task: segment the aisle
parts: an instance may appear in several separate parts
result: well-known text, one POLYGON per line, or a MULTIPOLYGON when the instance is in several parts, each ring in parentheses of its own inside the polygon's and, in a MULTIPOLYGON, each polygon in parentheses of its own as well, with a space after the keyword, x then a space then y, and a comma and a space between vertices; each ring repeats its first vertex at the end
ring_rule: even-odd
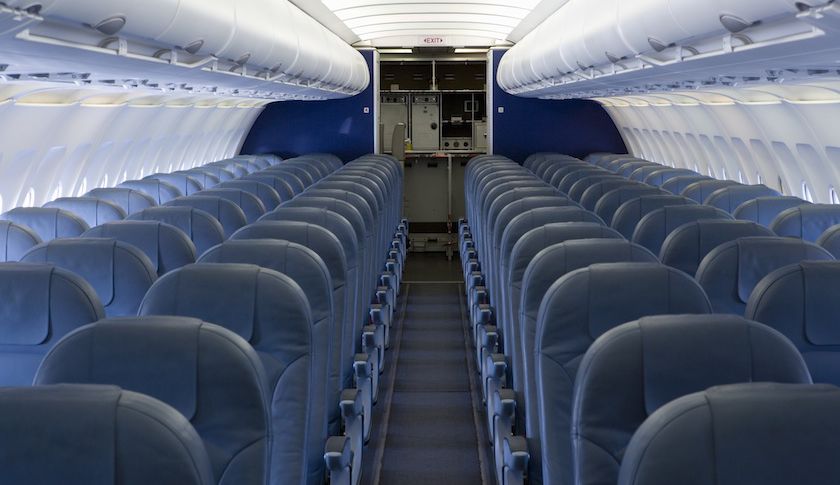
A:
POLYGON ((477 434, 477 399, 470 375, 474 370, 467 358, 465 313, 463 291, 458 262, 447 262, 443 254, 412 254, 409 258, 402 297, 405 303, 398 321, 391 353, 393 357, 383 378, 382 400, 376 407, 375 423, 382 434, 373 438, 370 444, 370 451, 377 451, 365 474, 364 483, 385 485, 444 484, 483 484, 482 463, 487 463, 487 450, 478 446, 485 439, 477 434))

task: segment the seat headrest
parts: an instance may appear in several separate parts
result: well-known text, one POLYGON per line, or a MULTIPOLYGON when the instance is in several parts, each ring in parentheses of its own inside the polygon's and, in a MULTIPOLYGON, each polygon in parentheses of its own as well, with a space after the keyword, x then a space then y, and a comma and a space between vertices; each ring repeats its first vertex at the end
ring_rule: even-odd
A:
POLYGON ((173 172, 174 173, 159 173, 150 175, 144 178, 149 179, 158 180, 172 185, 176 187, 186 196, 190 195, 204 188, 204 186, 198 178, 193 174, 173 172))
POLYGON ((115 292, 115 261, 118 248, 132 253, 141 260, 148 262, 148 258, 137 249, 113 239, 84 238, 64 238, 44 243, 34 248, 24 257, 22 261, 34 263, 42 262, 51 263, 68 270, 81 276, 94 288, 103 305, 107 306, 114 300, 115 292))
POLYGON ((159 205, 181 196, 185 194, 177 187, 171 184, 155 179, 144 179, 142 180, 131 180, 120 183, 118 187, 124 187, 139 191, 148 195, 159 205))
POLYGON ((781 195, 777 191, 764 185, 742 185, 738 184, 720 188, 709 194, 703 202, 704 204, 717 207, 732 213, 738 206, 747 201, 757 197, 773 197, 781 195))
POLYGON ((658 188, 640 184, 632 186, 625 186, 617 188, 606 193, 597 201, 595 208, 595 213, 604 220, 607 224, 611 223, 615 213, 621 205, 628 201, 642 196, 653 195, 665 195, 664 191, 658 188))
POLYGON ((170 207, 191 207, 206 212, 218 220, 221 224, 225 231, 225 235, 228 236, 238 229, 247 224, 247 219, 245 213, 238 205, 223 197, 206 195, 192 195, 175 199, 166 203, 165 206, 170 207))
POLYGON ((579 203, 588 210, 594 210, 599 200, 607 193, 618 188, 640 186, 638 182, 632 181, 625 179, 609 179, 594 184, 586 188, 580 198, 579 203))
POLYGON ((706 180, 712 180, 708 177, 703 175, 696 174, 694 175, 680 175, 663 182, 660 188, 668 192, 676 195, 680 195, 686 187, 696 182, 706 180))
POLYGON ((619 207, 614 213, 611 226, 628 238, 631 238, 638 224, 644 216, 662 207, 682 205, 694 205, 696 203, 690 199, 680 196, 670 195, 645 195, 640 197, 628 200, 619 207))
POLYGON ((109 201, 119 206, 128 214, 157 205, 156 200, 143 192, 125 187, 113 187, 109 188, 95 188, 87 192, 86 196, 93 197, 109 201))
POLYGON ((11 261, 17 261, 29 250, 42 242, 39 236, 31 229, 25 226, 9 221, 4 221, 0 220, 0 246, 3 250, 0 254, 0 262, 11 261))
POLYGON ((58 238, 71 237, 77 237, 90 228, 83 219, 70 212, 59 208, 18 207, 3 214, 0 219, 8 220, 27 227, 32 230, 45 242, 58 238))
POLYGON ((163 223, 156 221, 119 221, 101 225, 93 228, 83 234, 82 237, 91 238, 110 238, 125 242, 141 250, 150 260, 154 269, 157 272, 159 265, 160 241, 160 230, 163 223))
POLYGON ((107 222, 124 219, 127 213, 116 204, 109 201, 93 197, 64 197, 46 203, 43 207, 64 209, 80 217, 91 227, 107 222))
POLYGON ((347 268, 353 268, 357 266, 358 244, 355 233, 349 221, 340 215, 325 208, 309 207, 285 207, 281 206, 273 211, 265 214, 257 222, 272 221, 298 221, 320 226, 332 233, 339 239, 345 252, 347 268))
POLYGON ((208 170, 203 168, 195 168, 176 172, 174 173, 183 173, 198 180, 204 189, 210 188, 218 185, 221 181, 219 177, 208 170))
POLYGON ((195 244, 197 253, 201 253, 224 240, 225 232, 220 222, 210 214, 202 210, 191 207, 160 206, 162 207, 154 207, 129 215, 128 220, 149 220, 162 222, 173 226, 184 232, 195 244))
POLYGON ((568 195, 570 199, 579 202, 587 189, 596 184, 604 181, 625 182, 628 180, 627 179, 618 175, 608 172, 604 174, 590 175, 582 178, 573 184, 569 190, 568 195))
POLYGON ((243 190, 259 198, 263 204, 266 210, 271 210, 281 203, 281 198, 278 192, 271 186, 267 184, 253 180, 247 180, 237 179, 223 182, 215 187, 219 189, 224 188, 230 188, 243 190))
POLYGON ((632 240, 644 246, 658 254, 666 237, 680 227, 686 224, 700 220, 732 220, 732 216, 719 209, 703 205, 685 205, 681 206, 667 206, 650 212, 639 221, 632 236, 632 240))
POLYGON ((682 270, 690 274, 695 274, 700 263, 707 254, 720 245, 741 237, 764 236, 773 236, 773 232, 763 226, 752 222, 721 219, 717 220, 710 219, 691 222, 682 225, 670 233, 663 242, 660 254, 662 262, 682 270))
POLYGON ((5 263, 0 265, 0 291, 4 298, 0 306, 0 345, 39 345, 46 341, 50 333, 51 293, 50 289, 55 267, 47 264, 5 263))
POLYGON ((815 241, 830 227, 840 223, 840 206, 832 204, 810 204, 804 203, 783 211, 771 222, 770 227, 775 233, 781 236, 797 237, 809 241, 815 241))
POLYGON ((703 203, 710 195, 718 189, 740 184, 734 181, 729 180, 710 179, 702 180, 690 184, 679 194, 692 199, 699 203, 703 203))
POLYGON ((736 219, 747 220, 761 224, 769 227, 775 218, 782 212, 788 209, 802 205, 809 204, 809 202, 794 196, 780 196, 774 197, 758 197, 747 201, 743 203, 734 210, 732 214, 736 219))
POLYGON ((697 173, 689 169, 667 168, 662 168, 662 169, 654 171, 647 176, 644 180, 645 183, 661 187, 664 183, 673 178, 680 176, 700 176, 697 173))

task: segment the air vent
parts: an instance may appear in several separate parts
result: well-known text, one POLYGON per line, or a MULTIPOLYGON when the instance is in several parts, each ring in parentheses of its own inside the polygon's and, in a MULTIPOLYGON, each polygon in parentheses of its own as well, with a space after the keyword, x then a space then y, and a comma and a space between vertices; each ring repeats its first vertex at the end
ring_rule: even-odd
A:
POLYGON ((670 46, 659 40, 649 36, 648 41, 652 48, 657 52, 661 52, 668 48, 670 46))
POLYGON ((811 5, 807 4, 804 2, 796 2, 795 5, 797 9, 801 12, 804 12, 809 10, 813 8, 811 5))
POLYGON ((754 23, 749 22, 736 16, 728 14, 724 14, 720 16, 720 22, 729 32, 733 33, 737 33, 742 31, 754 25, 754 23))
POLYGON ((27 13, 36 15, 40 14, 40 13, 42 9, 42 5, 40 4, 35 4, 28 6, 24 9, 27 13))
POLYGON ((619 57, 609 52, 604 51, 606 52, 604 53, 608 60, 612 63, 618 63, 624 60, 626 60, 626 56, 624 57, 619 57))
POLYGON ((204 46, 204 40, 200 39, 195 41, 194 41, 184 47, 183 50, 193 55, 197 54, 199 50, 204 46))
POLYGON ((116 16, 104 20, 97 24, 92 27, 102 33, 106 35, 114 35, 118 33, 125 25, 126 21, 125 17, 120 16, 116 16))
POLYGON ((247 53, 243 55, 240 58, 234 62, 240 66, 244 66, 249 60, 251 56, 251 53, 247 53))

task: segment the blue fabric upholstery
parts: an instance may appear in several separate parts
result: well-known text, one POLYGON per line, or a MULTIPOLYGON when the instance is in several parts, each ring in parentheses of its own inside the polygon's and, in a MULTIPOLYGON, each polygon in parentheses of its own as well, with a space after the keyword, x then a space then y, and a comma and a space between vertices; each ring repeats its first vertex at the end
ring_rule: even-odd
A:
POLYGON ((227 200, 237 205, 242 211, 247 223, 253 223, 266 212, 265 204, 256 196, 246 191, 240 189, 215 187, 211 189, 207 189, 197 192, 194 196, 202 196, 219 197, 227 200))
POLYGON ((772 196, 770 197, 759 197, 746 201, 735 209, 732 214, 736 219, 752 221, 769 227, 775 218, 782 212, 788 209, 803 205, 809 204, 809 202, 794 196, 772 196))
POLYGON ((576 169, 564 176, 556 188, 562 192, 568 194, 572 187, 580 180, 586 177, 597 175, 615 175, 608 171, 595 166, 591 166, 587 168, 576 169))
POLYGON ((638 169, 644 167, 656 167, 660 169, 666 167, 658 163, 637 159, 622 159, 624 160, 612 162, 608 167, 610 170, 629 179, 632 173, 638 169))
POLYGON ((0 465, 3 471, 3 482, 13 484, 116 485, 215 485, 208 457, 200 437, 180 413, 155 398, 109 386, 75 385, 59 385, 28 388, 0 389, 0 465))
POLYGON ((782 267, 808 260, 834 260, 830 253, 815 244, 791 238, 777 237, 745 237, 718 246, 705 257, 697 270, 696 279, 706 291, 716 312, 743 315, 747 303, 754 288, 765 276, 782 267))
POLYGON ((114 239, 82 238, 66 238, 43 243, 30 250, 20 261, 31 263, 49 263, 77 274, 85 279, 95 290, 104 307, 106 316, 123 316, 136 314, 140 302, 148 289, 157 278, 157 273, 148 257, 138 248, 114 239))
POLYGON ((214 187, 221 181, 219 177, 207 171, 200 168, 192 168, 194 169, 184 170, 173 172, 175 174, 184 174, 197 180, 203 189, 208 189, 214 187))
POLYGON ((806 484, 813 485, 835 483, 840 475, 840 463, 833 452, 840 444, 840 390, 834 386, 756 383, 716 387, 680 398, 663 407, 646 420, 633 437, 625 454, 618 481, 619 485, 668 485, 680 483, 698 485, 771 485, 806 484))
POLYGON ((707 180, 701 180, 690 184, 683 189, 680 193, 680 195, 690 198, 698 203, 702 203, 714 192, 719 189, 731 186, 738 186, 742 185, 734 181, 728 180, 709 179, 707 180))
POLYGON ((93 197, 66 197, 56 199, 45 204, 43 207, 62 209, 74 214, 82 219, 91 227, 108 222, 123 220, 126 216, 126 212, 119 206, 109 201, 93 197))
MULTIPOLYGON (((295 171, 289 168, 284 168, 272 167, 258 172, 258 175, 277 177, 284 181, 292 190, 292 194, 296 195, 302 192, 307 187, 312 185, 301 179, 299 175, 295 173, 295 171)), ((254 178, 252 176, 248 178, 254 178)))
POLYGON ((586 189, 579 201, 580 205, 587 210, 594 211, 598 202, 604 195, 613 190, 626 187, 646 187, 637 182, 622 178, 620 179, 610 179, 594 184, 586 189))
POLYGON ((655 254, 659 254, 663 243, 668 235, 684 224, 701 220, 717 219, 722 220, 732 220, 732 216, 722 210, 712 207, 701 205, 685 205, 681 206, 667 206, 653 211, 644 216, 638 223, 632 237, 632 241, 640 244, 650 250, 655 254))
POLYGON ((840 383, 840 335, 837 324, 840 284, 840 262, 822 261, 818 262, 804 262, 783 267, 770 273, 759 282, 751 294, 744 314, 779 331, 792 340, 805 359, 815 382, 835 384, 840 383))
POLYGON ((259 182, 267 185, 274 189, 278 194, 281 201, 289 200, 299 193, 285 180, 277 175, 260 172, 256 172, 242 177, 240 180, 247 181, 259 182))
POLYGON ((145 179, 159 180, 159 181, 167 183, 177 188, 183 195, 188 196, 205 188, 201 181, 195 174, 191 174, 174 172, 172 173, 159 173, 146 176, 145 179))
POLYGON ((23 256, 27 252, 33 247, 41 243, 41 238, 31 229, 25 226, 9 221, 0 220, 0 262, 15 261, 19 261, 23 256))
POLYGON ((215 167, 219 167, 232 173, 237 178, 241 177, 259 170, 259 167, 248 162, 232 160, 228 159, 209 163, 203 166, 210 168, 215 167))
POLYGON ((80 236, 86 238, 111 238, 133 246, 143 252, 149 259, 154 269, 159 276, 190 263, 195 262, 196 254, 195 246, 186 234, 181 230, 172 225, 152 220, 145 221, 131 220, 107 223, 90 229, 80 236))
POLYGON ((631 180, 643 182, 652 174, 668 167, 661 165, 646 165, 637 168, 630 173, 627 177, 631 180))
POLYGON ((607 225, 611 225, 615 212, 626 202, 643 196, 656 195, 667 195, 667 193, 660 189, 655 187, 639 184, 634 186, 625 186, 617 188, 606 193, 600 198, 596 204, 594 211, 598 216, 602 218, 607 225))
POLYGON ((829 227, 817 240, 817 244, 829 251, 835 258, 840 258, 840 224, 829 227))
POLYGON ((214 188, 221 189, 228 188, 242 190, 256 196, 263 204, 267 211, 274 210, 282 201, 280 195, 272 186, 264 183, 251 180, 230 180, 232 181, 222 182, 214 188))
POLYGON ((571 173, 579 170, 597 168, 592 166, 593 165, 583 162, 578 163, 573 163, 567 164, 555 170, 548 182, 551 186, 558 187, 566 176, 571 173))
POLYGON ((651 172, 644 180, 645 183, 660 187, 667 181, 680 176, 700 176, 694 171, 689 169, 673 168, 660 168, 662 169, 651 172))
POLYGON ((742 237, 763 236, 773 236, 773 232, 763 226, 752 222, 720 219, 722 220, 700 220, 684 224, 671 232, 663 241, 659 256, 663 263, 685 272, 693 276, 705 256, 719 245, 742 237))
POLYGON ((290 278, 275 271, 245 264, 193 264, 164 275, 149 291, 140 308, 140 315, 172 315, 193 317, 222 326, 246 340, 257 352, 265 368, 270 406, 270 434, 273 438, 269 452, 269 475, 267 484, 309 484, 322 483, 324 471, 323 453, 326 436, 327 418, 324 399, 328 381, 327 366, 330 350, 326 325, 315 328, 306 297, 300 287, 290 278))
POLYGON ((606 172, 605 174, 586 176, 574 183, 568 192, 568 197, 576 202, 580 202, 587 189, 598 183, 607 181, 620 182, 626 182, 628 179, 610 172, 606 172))
POLYGON ((572 447, 574 455, 574 483, 582 485, 616 484, 623 455, 634 432, 650 414, 674 399, 718 385, 754 382, 811 383, 808 368, 794 346, 781 334, 762 324, 732 315, 669 315, 648 317, 616 327, 598 338, 585 354, 578 371, 574 392, 572 422, 572 447))
POLYGON ((669 195, 645 195, 640 197, 628 200, 619 207, 615 212, 612 219, 611 226, 628 239, 632 238, 636 227, 643 217, 652 212, 663 207, 692 205, 697 204, 690 199, 681 196, 669 195))
POLYGON ((81 326, 105 317, 105 312, 94 289, 80 276, 50 264, 0 263, 0 290, 4 296, 0 303, 0 380, 0 387, 30 385, 43 356, 64 335, 81 326))
POLYGON ((758 197, 771 197, 780 196, 779 192, 764 185, 742 185, 738 184, 717 189, 702 202, 706 205, 709 205, 720 208, 732 214, 741 204, 758 197))
MULTIPOLYGON (((129 180, 121 183, 117 186, 138 191, 150 196, 154 200, 157 205, 163 204, 173 199, 184 195, 182 191, 175 186, 165 182, 155 179, 145 179, 141 180, 129 180)), ((130 211, 129 215, 137 211, 130 211)))
POLYGON ((702 314, 711 312, 709 301, 701 288, 693 279, 677 270, 655 263, 609 263, 594 265, 569 273, 551 286, 545 296, 537 318, 535 357, 535 389, 526 389, 527 397, 537 399, 537 412, 527 414, 540 417, 537 430, 529 417, 528 443, 532 458, 530 469, 531 474, 542 472, 542 483, 550 485, 571 483, 573 469, 572 461, 571 420, 573 390, 580 361, 594 340, 607 331, 623 323, 647 316, 663 314, 702 314))
POLYGON ((18 207, 10 210, 1 215, 0 219, 9 221, 26 227, 36 233, 41 240, 45 242, 58 238, 77 237, 90 228, 88 224, 78 216, 66 210, 55 208, 18 207))
POLYGON ((190 318, 162 316, 158 317, 133 317, 104 320, 87 325, 64 337, 46 356, 35 379, 35 385, 71 383, 113 385, 150 396, 167 404, 187 418, 203 441, 209 457, 213 474, 218 484, 244 484, 262 485, 265 481, 268 429, 266 377, 257 353, 239 336, 221 327, 190 318))
MULTIPOLYGON (((184 172, 189 173, 204 173, 214 178, 212 179, 205 179, 212 182, 213 187, 224 181, 229 181, 235 179, 236 175, 232 172, 220 166, 212 166, 204 165, 206 166, 195 167, 184 172)), ((205 188, 209 188, 209 184, 205 183, 205 188)))
POLYGON ((660 186, 663 190, 676 195, 681 195, 685 188, 698 181, 711 180, 711 178, 700 174, 693 175, 682 175, 669 179, 660 186))
POLYGON ((199 210, 209 214, 219 221, 223 229, 225 238, 229 237, 233 233, 248 223, 247 218, 243 210, 235 203, 225 198, 219 196, 201 195, 193 195, 185 197, 181 197, 166 203, 165 206, 170 207, 187 207, 199 210))
POLYGON ((157 221, 172 225, 185 233, 195 245, 196 254, 199 255, 208 249, 222 242, 225 238, 224 230, 220 222, 210 214, 204 211, 190 207, 168 207, 153 207, 128 216, 127 220, 148 221, 148 220, 157 221))
POLYGON ((96 188, 89 191, 85 194, 86 196, 109 201, 121 207, 126 214, 130 214, 157 205, 156 200, 149 195, 143 192, 125 187, 114 187, 110 188, 96 188))
POLYGON ((782 211, 770 224, 770 229, 780 236, 794 237, 813 242, 819 239, 822 234, 830 227, 840 223, 840 206, 832 204, 804 204, 782 211))

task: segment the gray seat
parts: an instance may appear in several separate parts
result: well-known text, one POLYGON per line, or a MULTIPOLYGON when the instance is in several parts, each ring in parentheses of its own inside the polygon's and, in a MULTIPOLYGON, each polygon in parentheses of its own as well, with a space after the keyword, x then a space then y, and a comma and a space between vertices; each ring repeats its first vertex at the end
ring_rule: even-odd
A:
POLYGON ((828 251, 836 258, 840 258, 840 224, 829 227, 816 242, 819 245, 828 251))
POLYGON ((637 198, 631 199, 622 204, 615 212, 612 219, 611 226, 628 239, 632 238, 636 227, 643 217, 652 212, 663 207, 692 205, 697 204, 690 199, 681 196, 667 195, 646 195, 637 198))
POLYGON ((716 312, 743 315, 753 289, 766 276, 775 270, 788 265, 808 260, 834 260, 830 253, 815 244, 791 238, 777 237, 746 237, 720 245, 709 253, 702 261, 697 271, 696 279, 707 293, 716 312))
POLYGON ((117 240, 135 247, 143 252, 148 258, 158 276, 188 264, 195 262, 196 254, 195 246, 186 234, 175 226, 154 220, 143 221, 137 220, 113 222, 94 227, 82 234, 82 238, 108 238, 117 240))
POLYGON ((208 189, 217 185, 221 182, 220 177, 202 168, 194 168, 192 169, 184 170, 173 172, 175 174, 185 174, 197 180, 202 187, 202 189, 208 189))
MULTIPOLYGON (((142 180, 129 180, 121 183, 117 186, 134 190, 144 193, 152 198, 158 206, 185 194, 175 186, 165 182, 155 179, 144 179, 142 180)), ((129 215, 137 211, 130 211, 129 215)))
POLYGON ((646 187, 637 182, 622 178, 620 179, 610 179, 600 182, 588 187, 581 197, 579 202, 582 207, 593 212, 599 200, 607 193, 618 188, 629 187, 646 187))
POLYGON ((632 236, 632 241, 640 244, 650 250, 655 254, 659 254, 665 239, 675 230, 685 224, 696 221, 713 219, 720 220, 732 220, 732 216, 722 210, 712 207, 701 205, 685 205, 681 206, 667 206, 653 211, 644 216, 638 223, 632 236))
MULTIPOLYGON (((257 174, 267 176, 273 176, 281 179, 291 188, 294 195, 301 193, 307 187, 312 184, 301 179, 297 172, 288 167, 284 168, 276 167, 266 169, 262 170, 257 174)), ((253 176, 249 176, 248 178, 253 178, 253 176)))
POLYGON ((262 201, 256 196, 244 190, 232 188, 224 188, 214 187, 216 188, 202 190, 195 194, 197 196, 203 196, 220 197, 236 204, 243 212, 247 223, 255 222, 260 217, 266 213, 266 208, 262 201))
POLYGON ((666 314, 702 314, 711 312, 709 301, 700 286, 688 276, 672 268, 657 263, 610 263, 593 265, 570 273, 553 284, 546 294, 537 319, 534 374, 535 389, 526 387, 526 395, 537 403, 534 411, 527 409, 528 448, 531 454, 530 476, 541 476, 544 484, 572 483, 572 456, 571 421, 573 389, 580 361, 592 343, 605 332, 623 323, 647 316, 666 314))
POLYGON ((732 315, 671 315, 648 317, 616 327, 600 337, 587 351, 579 367, 574 394, 572 420, 572 447, 574 455, 574 483, 582 485, 617 484, 621 460, 633 434, 648 416, 674 399, 715 386, 734 383, 767 382, 810 384, 811 380, 807 366, 791 342, 779 333, 762 324, 732 315))
POLYGON ((218 220, 222 227, 226 238, 248 223, 247 218, 243 210, 236 204, 225 198, 219 196, 201 195, 192 195, 185 197, 181 197, 168 202, 164 205, 167 207, 187 207, 203 211, 218 220))
POLYGON ((27 386, 31 384, 42 358, 62 336, 82 326, 105 317, 105 312, 94 289, 82 277, 67 270, 50 264, 5 263, 0 265, 0 289, 4 296, 0 303, 0 326, 4 329, 0 333, 0 387, 27 386))
POLYGON ((93 197, 64 197, 46 203, 43 207, 48 208, 55 208, 65 210, 76 215, 86 222, 90 228, 91 227, 108 222, 123 220, 126 216, 126 212, 119 206, 109 201, 93 197))
POLYGON ((7 220, 32 230, 44 242, 59 238, 77 237, 90 228, 88 224, 78 216, 68 211, 57 208, 44 208, 28 207, 26 208, 14 208, 0 215, 0 220, 7 220))
POLYGON ((668 168, 658 163, 637 159, 623 159, 625 160, 615 161, 608 166, 608 169, 629 179, 632 173, 638 169, 644 167, 655 167, 659 169, 668 168))
POLYGON ((554 187, 558 187, 567 175, 578 170, 597 168, 592 165, 585 162, 572 162, 564 165, 556 169, 549 180, 547 182, 554 187))
POLYGON ((615 213, 621 205, 628 201, 639 197, 653 195, 667 195, 667 193, 660 189, 655 187, 643 185, 635 186, 623 186, 610 191, 604 194, 597 202, 594 211, 598 216, 602 218, 607 225, 611 224, 615 213))
POLYGON ((645 183, 656 186, 662 187, 664 183, 674 178, 682 176, 701 176, 696 172, 690 169, 678 168, 671 168, 665 167, 648 174, 644 181, 645 183))
POLYGON ((172 173, 159 173, 146 176, 145 179, 159 180, 159 181, 167 183, 177 188, 183 195, 188 196, 205 188, 203 184, 195 174, 191 174, 174 172, 172 173))
MULTIPOLYGON (((139 315, 167 315, 193 317, 222 326, 241 337, 240 342, 250 344, 259 356, 265 371, 263 382, 268 397, 269 445, 266 484, 320 484, 324 475, 323 456, 327 423, 324 399, 327 382, 327 364, 330 349, 326 326, 314 327, 307 299, 300 287, 289 277, 275 271, 248 264, 195 264, 183 267, 164 276, 150 289, 140 308, 139 315)), ((226 391, 225 395, 232 399, 238 398, 237 394, 226 391)))
POLYGON ((812 242, 817 241, 824 232, 830 227, 840 223, 840 205, 828 204, 811 204, 806 203, 784 210, 773 220, 769 226, 777 235, 798 238, 812 242))
POLYGON ((265 484, 266 453, 269 439, 266 404, 270 399, 267 393, 265 372, 257 354, 244 340, 231 331, 196 319, 170 316, 107 319, 87 325, 60 340, 45 358, 34 381, 36 385, 62 384, 67 383, 113 385, 150 396, 172 407, 187 419, 203 441, 209 457, 215 484, 265 484))
POLYGON ((720 188, 716 190, 703 201, 704 204, 720 208, 732 214, 741 204, 758 197, 775 197, 780 195, 779 192, 764 185, 742 185, 738 184, 720 188))
POLYGON ((96 188, 91 190, 85 194, 86 196, 109 201, 121 207, 126 214, 130 214, 157 205, 156 200, 149 195, 143 192, 125 187, 114 187, 110 188, 96 188))
POLYGON ((707 180, 712 180, 710 177, 698 174, 692 175, 681 175, 670 179, 663 183, 660 187, 664 190, 675 195, 681 195, 685 188, 696 182, 707 180))
POLYGON ((633 437, 624 456, 618 481, 618 485, 667 485, 681 483, 700 485, 727 484, 752 485, 823 484, 836 483, 840 474, 840 465, 831 451, 840 445, 840 389, 826 385, 763 384, 721 386, 683 397, 664 406, 645 421, 633 437))
POLYGON ((583 196, 587 189, 601 182, 607 181, 620 182, 625 182, 628 180, 621 176, 608 172, 606 174, 600 175, 591 175, 578 180, 569 190, 568 194, 569 198, 580 203, 583 196))
POLYGON ((228 188, 242 190, 256 196, 263 204, 267 211, 274 210, 282 201, 280 194, 271 186, 265 183, 249 180, 243 180, 239 179, 220 183, 214 189, 221 189, 228 188))
POLYGON ((256 165, 245 161, 227 160, 223 160, 219 161, 213 162, 205 165, 205 167, 219 167, 234 174, 235 178, 238 178, 248 174, 259 170, 260 168, 256 165))
POLYGON ((181 230, 188 236, 195 246, 196 254, 199 255, 208 249, 222 242, 225 238, 224 230, 220 222, 210 214, 204 211, 190 207, 175 207, 168 206, 150 208, 128 216, 127 220, 148 221, 157 221, 171 225, 181 230))
POLYGON ((61 385, 0 389, 0 454, 4 482, 12 484, 40 484, 59 483, 69 485, 144 485, 152 483, 162 485, 215 485, 207 453, 200 438, 183 416, 169 406, 151 397, 110 386, 61 385))
POLYGON ((698 203, 702 203, 714 192, 722 188, 733 186, 738 186, 742 185, 734 181, 728 180, 709 179, 694 182, 685 187, 680 193, 680 195, 690 198, 698 203))
POLYGON ((637 168, 628 175, 626 175, 629 179, 640 182, 644 182, 650 175, 669 167, 661 165, 646 165, 637 168))
MULTIPOLYGON (((213 186, 221 182, 233 180, 237 177, 233 172, 219 166, 210 166, 207 165, 203 166, 195 167, 186 171, 187 172, 197 173, 202 172, 215 178, 213 186)), ((208 188, 208 184, 205 183, 205 188, 208 188)))
POLYGON ((837 336, 838 294, 840 290, 840 262, 830 261, 802 262, 780 268, 770 273, 759 282, 751 294, 744 315, 779 331, 792 341, 803 357, 815 382, 837 385, 840 381, 840 340, 837 336))
POLYGON ((693 276, 705 256, 719 245, 742 237, 763 236, 773 236, 773 232, 763 226, 751 222, 720 219, 721 220, 702 220, 686 223, 673 230, 664 240, 659 255, 660 259, 663 263, 685 272, 693 276))
POLYGON ((21 261, 29 263, 49 263, 77 274, 82 277, 94 288, 105 310, 106 316, 123 316, 135 314, 144 295, 157 278, 157 273, 148 257, 138 248, 114 239, 68 238, 50 241, 37 246, 25 254, 21 261))
POLYGON ((582 179, 590 176, 601 175, 615 175, 608 171, 594 166, 590 166, 587 168, 576 169, 564 176, 556 188, 562 192, 568 194, 574 185, 575 184, 582 179))
POLYGON ((759 197, 746 201, 735 209, 732 214, 736 219, 752 221, 769 227, 775 218, 782 212, 788 209, 803 205, 809 204, 809 202, 794 196, 776 196, 774 197, 759 197))
POLYGON ((41 238, 31 229, 25 226, 9 221, 4 221, 0 220, 0 262, 14 261, 19 261, 21 257, 33 247, 41 243, 41 238))
POLYGON ((298 192, 282 178, 274 174, 270 174, 261 172, 257 172, 241 177, 240 180, 258 182, 268 185, 276 191, 282 201, 289 200, 293 198, 298 192))

